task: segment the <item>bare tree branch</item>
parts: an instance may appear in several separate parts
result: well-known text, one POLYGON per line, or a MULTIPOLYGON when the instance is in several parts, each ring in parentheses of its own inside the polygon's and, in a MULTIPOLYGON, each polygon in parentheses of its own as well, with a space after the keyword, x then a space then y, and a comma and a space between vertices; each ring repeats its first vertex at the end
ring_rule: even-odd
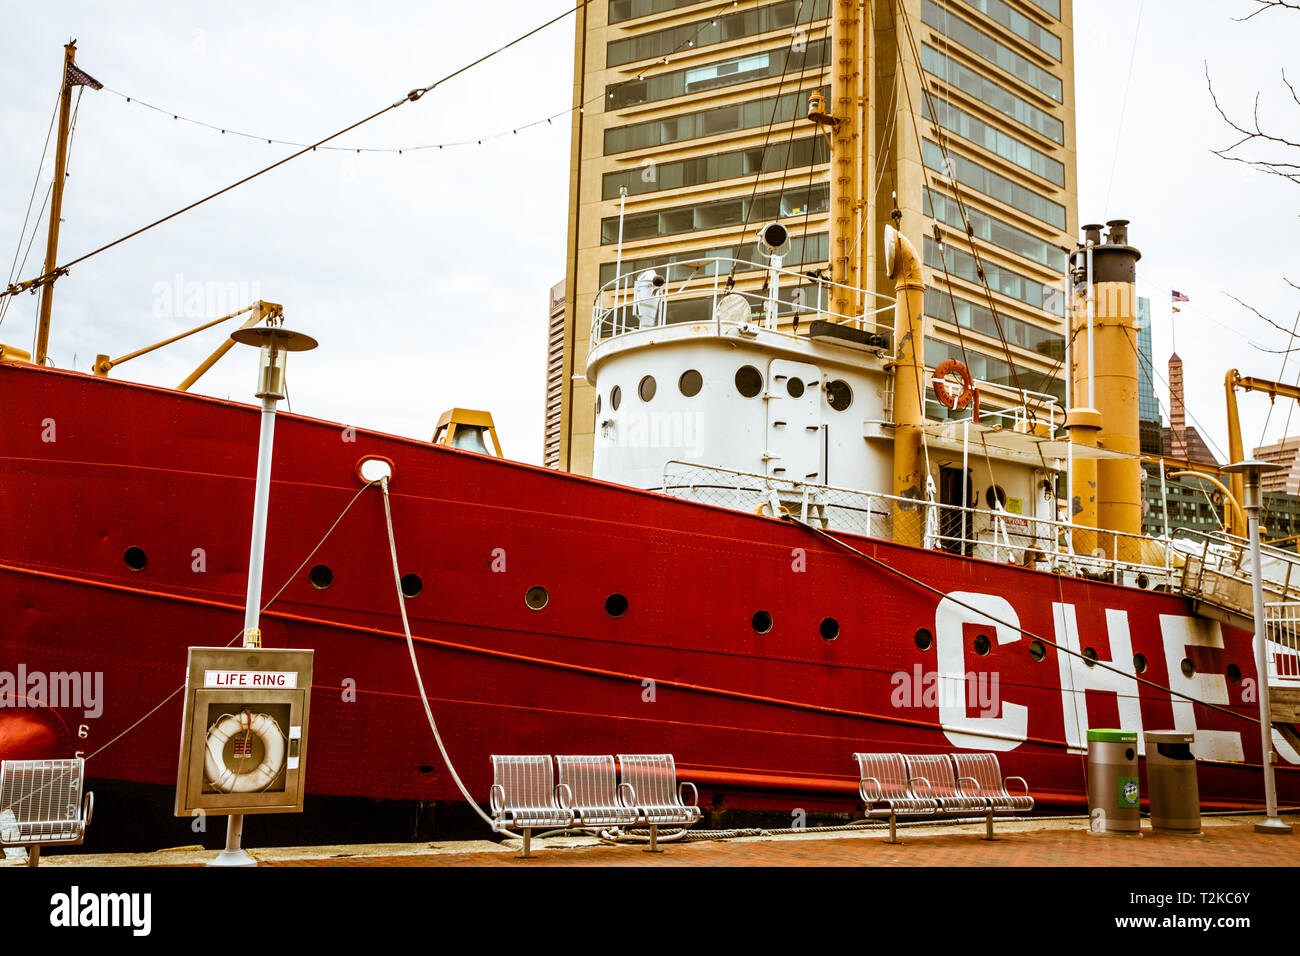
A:
POLYGON ((1262 13, 1275 8, 1288 9, 1294 11, 1300 11, 1300 4, 1292 3, 1285 0, 1255 0, 1260 6, 1254 11, 1245 17, 1239 18, 1233 18, 1238 22, 1245 22, 1262 13))
MULTIPOLYGON (((1242 163, 1265 173, 1278 176, 1300 184, 1300 164, 1288 162, 1246 158, 1230 154, 1235 150, 1248 143, 1300 149, 1300 142, 1262 130, 1259 118, 1259 92, 1255 96, 1252 112, 1253 128, 1246 127, 1231 118, 1224 110, 1217 99, 1208 70, 1208 63, 1204 63, 1207 86, 1214 107, 1226 124, 1241 136, 1238 140, 1225 148, 1211 151, 1222 159, 1242 163)), ((1294 101, 1300 106, 1300 98, 1283 71, 1282 78, 1294 101)), ((1274 5, 1284 6, 1300 11, 1300 4, 1283 3, 1277 0, 1274 5)), ((1267 0, 1256 0, 1262 3, 1267 0)))

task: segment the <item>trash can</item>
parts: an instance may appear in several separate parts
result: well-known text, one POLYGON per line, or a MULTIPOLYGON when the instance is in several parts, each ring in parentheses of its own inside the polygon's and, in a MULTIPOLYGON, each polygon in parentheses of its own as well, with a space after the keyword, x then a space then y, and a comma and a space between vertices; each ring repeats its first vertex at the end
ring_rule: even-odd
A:
POLYGON ((1195 735, 1191 732, 1167 731, 1146 731, 1145 735, 1147 775, 1150 805, 1150 820, 1153 829, 1162 832, 1195 834, 1201 832, 1198 782, 1195 757, 1190 753, 1195 735))
POLYGON ((1088 755, 1087 762, 1090 832, 1105 834, 1141 834, 1139 777, 1137 755, 1137 732, 1118 729, 1089 729, 1088 734, 1088 755))

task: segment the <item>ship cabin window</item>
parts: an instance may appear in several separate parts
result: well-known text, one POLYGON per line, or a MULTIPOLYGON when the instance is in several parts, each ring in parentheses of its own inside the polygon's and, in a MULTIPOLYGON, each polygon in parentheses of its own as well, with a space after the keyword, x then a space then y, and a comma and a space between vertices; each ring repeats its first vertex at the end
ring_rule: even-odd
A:
POLYGON ((541 586, 533 586, 528 589, 525 595, 525 602, 528 607, 535 611, 539 611, 546 607, 549 602, 549 594, 546 588, 541 586))
POLYGON ((333 584, 334 576, 332 569, 325 565, 314 565, 309 572, 309 581, 313 587, 319 590, 323 590, 328 588, 333 584))
POLYGON ((1189 679, 1195 675, 1196 671, 1193 663, 1189 658, 1184 658, 1181 662, 1180 669, 1185 678, 1189 678, 1189 679))
POLYGON ((702 376, 700 372, 692 369, 685 372, 679 377, 679 389, 682 395, 686 397, 693 397, 698 394, 702 389, 702 376))
POLYGON ((418 596, 423 591, 423 584, 421 576, 415 573, 409 573, 402 576, 400 580, 401 590, 404 597, 410 599, 418 596))
POLYGON ((826 617, 821 622, 819 626, 819 632, 823 639, 827 641, 833 641, 839 636, 840 628, 838 621, 832 617, 826 617))
POLYGON ((610 393, 610 405, 612 410, 616 412, 619 408, 621 403, 621 387, 615 386, 610 393))
POLYGON ((1029 652, 1032 660, 1036 662, 1042 662, 1045 658, 1045 647, 1041 641, 1033 640, 1029 646, 1029 652))
POLYGON ((837 411, 847 410, 851 406, 853 399, 853 394, 850 386, 844 380, 835 380, 827 384, 826 389, 827 401, 831 408, 837 411))
POLYGON ((788 379, 786 384, 786 388, 790 397, 797 399, 802 397, 805 391, 805 387, 803 381, 793 376, 788 379))
POLYGON ((1098 658, 1097 652, 1092 647, 1085 647, 1082 652, 1084 659, 1085 666, 1090 668, 1094 667, 1098 658))
POLYGON ((1242 677, 1242 673, 1238 665, 1234 664, 1229 664, 1226 671, 1226 675, 1229 681, 1235 684, 1240 683, 1242 677))
POLYGON ((653 399, 657 390, 657 385, 653 376, 647 375, 641 379, 638 388, 638 393, 641 400, 647 403, 653 399))
POLYGON ((133 571, 141 571, 145 568, 147 561, 147 557, 145 553, 141 548, 133 546, 127 549, 124 553, 124 561, 127 567, 133 571))
POLYGON ((976 636, 973 643, 974 650, 978 656, 987 656, 991 650, 991 642, 988 636, 981 633, 976 636))
POLYGON ((752 366, 747 365, 741 367, 735 374, 735 385, 740 394, 747 398, 753 398, 761 392, 763 384, 762 374, 752 366))
POLYGON ((598 417, 601 411, 602 403, 601 396, 597 394, 595 402, 595 413, 598 417))
POLYGON ((922 651, 929 651, 933 646, 934 642, 932 633, 927 628, 920 628, 915 633, 914 638, 914 642, 917 648, 922 651))
POLYGON ((1134 655, 1133 660, 1134 669, 1136 673, 1140 674, 1145 672, 1147 668, 1147 660, 1145 656, 1139 653, 1134 655))
POLYGON ((771 614, 763 609, 754 613, 752 617, 751 622, 754 631, 759 634, 765 634, 771 631, 773 624, 773 620, 771 614))

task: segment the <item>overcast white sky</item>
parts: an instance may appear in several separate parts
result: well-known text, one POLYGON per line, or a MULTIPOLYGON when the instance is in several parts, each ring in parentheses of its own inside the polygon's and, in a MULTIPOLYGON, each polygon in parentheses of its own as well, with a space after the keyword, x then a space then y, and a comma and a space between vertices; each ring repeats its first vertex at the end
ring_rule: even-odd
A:
MULTIPOLYGON (((570 127, 562 120, 476 145, 392 155, 317 152, 77 267, 57 288, 51 355, 59 366, 88 369, 96 353, 121 354, 216 315, 161 290, 197 283, 213 291, 232 286, 285 305, 286 324, 318 337, 321 349, 293 358, 289 374, 294 411, 427 439, 440 411, 454 405, 492 409, 509 457, 540 460, 547 290, 563 276, 570 127)), ((1226 369, 1294 381, 1300 373, 1300 352, 1287 361, 1252 347, 1285 348, 1288 339, 1225 297, 1232 291, 1288 329, 1296 319, 1300 296, 1281 277, 1300 282, 1293 242, 1300 188, 1215 158, 1208 150, 1233 141, 1205 92, 1206 60, 1225 108, 1245 115, 1258 88, 1265 123, 1293 132, 1300 116, 1279 75, 1300 33, 1300 14, 1270 11, 1242 24, 1232 20, 1255 10, 1254 0, 1076 0, 1080 211, 1083 221, 1130 218, 1132 242, 1142 250, 1139 291, 1153 300, 1156 363, 1163 375, 1171 341, 1170 288, 1193 299, 1178 317, 1177 348, 1188 370, 1190 412, 1221 448, 1226 446, 1222 381, 1226 369)), ((297 142, 316 139, 400 98, 572 5, 571 0, 397 3, 24 3, 4 0, 1 42, 0 262, 8 273, 57 93, 63 43, 77 37, 79 64, 114 91, 221 126, 297 142)), ((84 93, 72 153, 59 261, 86 252, 292 151, 191 126, 106 91, 84 93)), ((343 139, 349 146, 396 147, 477 139, 568 109, 571 98, 573 23, 573 18, 343 139)), ((117 369, 114 376, 173 386, 225 335, 213 330, 117 369)), ((252 401, 254 359, 236 351, 199 384, 207 393, 252 401)), ((12 305, 0 330, 0 341, 30 348, 37 300, 25 295, 12 305)), ((1268 399, 1252 396, 1242 400, 1247 445, 1261 437, 1268 399)), ((42 228, 21 277, 38 273, 45 245, 42 228)), ((1280 438, 1289 408, 1278 406, 1267 439, 1280 438)))

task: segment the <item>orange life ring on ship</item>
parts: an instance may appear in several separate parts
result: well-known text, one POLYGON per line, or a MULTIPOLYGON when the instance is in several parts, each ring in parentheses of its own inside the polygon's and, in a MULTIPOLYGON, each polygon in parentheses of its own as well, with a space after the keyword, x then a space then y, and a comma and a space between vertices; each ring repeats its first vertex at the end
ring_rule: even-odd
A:
POLYGON ((936 396, 941 403, 950 409, 959 410, 969 406, 974 396, 974 381, 967 367, 958 360, 949 358, 939 363, 935 370, 932 383, 936 396), (954 372, 962 383, 962 390, 957 396, 953 396, 948 389, 945 378, 954 372))
POLYGON ((783 505, 778 505, 778 514, 772 516, 770 502, 763 502, 754 510, 756 515, 768 517, 779 517, 782 515, 790 516, 790 511, 783 505))

